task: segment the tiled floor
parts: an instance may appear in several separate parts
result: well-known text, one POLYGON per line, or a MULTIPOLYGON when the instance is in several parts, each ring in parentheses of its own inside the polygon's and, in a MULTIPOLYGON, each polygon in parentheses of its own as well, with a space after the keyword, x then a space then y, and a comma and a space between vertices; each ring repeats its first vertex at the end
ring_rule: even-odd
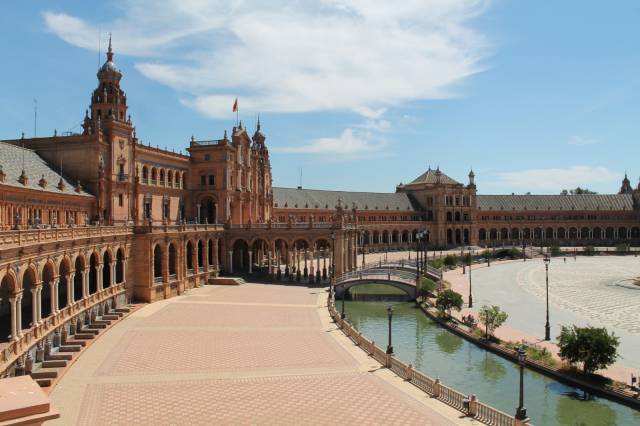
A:
POLYGON ((458 414, 437 401, 430 400, 402 381, 393 382, 391 373, 380 367, 355 347, 330 323, 323 302, 326 295, 322 290, 302 287, 248 284, 236 287, 207 287, 191 291, 189 295, 148 305, 117 325, 97 341, 69 370, 51 394, 62 415, 57 424, 105 425, 260 424, 287 425, 325 424, 423 424, 444 425, 469 421, 458 419, 458 414))

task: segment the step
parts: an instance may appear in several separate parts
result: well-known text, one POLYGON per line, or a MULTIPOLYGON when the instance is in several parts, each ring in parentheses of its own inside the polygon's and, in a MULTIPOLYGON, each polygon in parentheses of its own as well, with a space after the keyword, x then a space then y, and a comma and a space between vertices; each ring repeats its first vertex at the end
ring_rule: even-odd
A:
POLYGON ((120 319, 120 315, 114 314, 106 314, 108 315, 104 315, 101 317, 105 320, 118 320, 120 319))
POLYGON ((42 368, 61 368, 66 367, 67 363, 67 361, 63 360, 49 360, 47 361, 43 361, 42 364, 42 368))
MULTIPOLYGON (((59 348, 59 352, 65 353, 74 352, 80 352, 81 350, 81 346, 83 345, 67 344, 69 345, 64 345, 59 348)), ((82 342, 80 343, 84 343, 86 342, 82 342)))
POLYGON ((64 353, 52 353, 46 356, 45 357, 45 361, 56 361, 63 360, 68 361, 72 360, 73 356, 72 354, 64 353))
POLYGON ((128 313, 132 310, 130 308, 126 307, 122 308, 117 308, 116 307, 115 312, 124 313, 128 313))
POLYGON ((46 378, 47 379, 42 378, 44 379, 35 379, 36 383, 41 387, 43 388, 50 387, 52 383, 52 379, 46 378))
POLYGON ((74 335, 74 339, 82 341, 83 340, 90 340, 94 338, 95 336, 95 334, 91 333, 77 333, 74 335))
POLYGON ((92 323, 84 329, 89 330, 94 330, 99 331, 106 328, 107 326, 106 324, 96 323, 92 323))
POLYGON ((86 326, 80 330, 77 330, 76 335, 81 334, 89 334, 96 335, 100 333, 100 330, 96 329, 91 329, 91 327, 90 326, 86 326))
POLYGON ((70 339, 69 338, 65 344, 66 345, 71 345, 84 346, 86 345, 86 341, 84 340, 70 339))
POLYGON ((30 375, 34 380, 39 379, 51 379, 56 378, 58 377, 58 373, 57 369, 41 369, 39 370, 31 373, 30 375))
POLYGON ((109 320, 105 320, 103 316, 102 319, 98 320, 96 320, 91 324, 94 325, 102 325, 107 326, 111 324, 111 321, 109 320))

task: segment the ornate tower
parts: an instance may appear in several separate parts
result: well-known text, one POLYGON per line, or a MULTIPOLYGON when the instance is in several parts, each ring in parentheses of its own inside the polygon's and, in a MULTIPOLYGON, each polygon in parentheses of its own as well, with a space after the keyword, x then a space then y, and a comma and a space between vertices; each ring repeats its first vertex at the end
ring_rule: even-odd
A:
POLYGON ((633 189, 630 184, 630 180, 629 180, 626 172, 625 171, 625 176, 622 182, 622 185, 620 189, 619 194, 623 194, 632 193, 633 189))

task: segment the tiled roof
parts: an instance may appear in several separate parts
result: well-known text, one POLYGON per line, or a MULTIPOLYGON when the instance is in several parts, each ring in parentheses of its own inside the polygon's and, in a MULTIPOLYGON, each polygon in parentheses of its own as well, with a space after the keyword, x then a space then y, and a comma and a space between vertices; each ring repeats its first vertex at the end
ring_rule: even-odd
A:
POLYGON ((274 203, 274 208, 322 209, 335 209, 340 199, 344 208, 349 209, 355 204, 358 210, 388 210, 411 211, 415 210, 411 201, 406 193, 383 193, 361 192, 333 191, 273 187, 274 203))
POLYGON ((438 182, 438 174, 440 174, 440 183, 444 184, 448 184, 459 185, 460 183, 443 173, 439 169, 433 170, 429 168, 426 172, 422 174, 409 183, 411 184, 426 183, 430 184, 434 184, 438 182))
POLYGON ((562 210, 633 210, 633 200, 631 194, 583 194, 579 195, 477 195, 477 205, 480 210, 553 210, 557 211, 562 210))
POLYGON ((84 191, 78 192, 75 191, 75 182, 72 183, 63 177, 65 186, 63 191, 60 191, 57 186, 61 176, 55 171, 34 151, 4 142, 0 142, 0 166, 5 174, 4 182, 0 184, 11 186, 52 193, 86 196, 92 195, 84 191), (26 187, 18 180, 22 172, 23 158, 24 153, 24 168, 28 181, 26 187), (38 185, 43 175, 48 185, 44 188, 38 185))

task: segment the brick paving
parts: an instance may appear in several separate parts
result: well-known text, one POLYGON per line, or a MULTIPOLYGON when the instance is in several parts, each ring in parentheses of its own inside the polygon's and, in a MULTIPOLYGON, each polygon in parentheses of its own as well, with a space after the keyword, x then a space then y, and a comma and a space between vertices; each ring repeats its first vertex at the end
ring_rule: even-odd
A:
POLYGON ((166 425, 191 424, 242 425, 357 424, 442 425, 475 423, 439 401, 431 399, 369 358, 330 323, 324 300, 326 293, 322 290, 302 287, 248 284, 236 287, 209 286, 191 291, 188 295, 148 305, 111 329, 92 345, 67 372, 50 395, 63 416, 51 424, 106 425, 166 425))

